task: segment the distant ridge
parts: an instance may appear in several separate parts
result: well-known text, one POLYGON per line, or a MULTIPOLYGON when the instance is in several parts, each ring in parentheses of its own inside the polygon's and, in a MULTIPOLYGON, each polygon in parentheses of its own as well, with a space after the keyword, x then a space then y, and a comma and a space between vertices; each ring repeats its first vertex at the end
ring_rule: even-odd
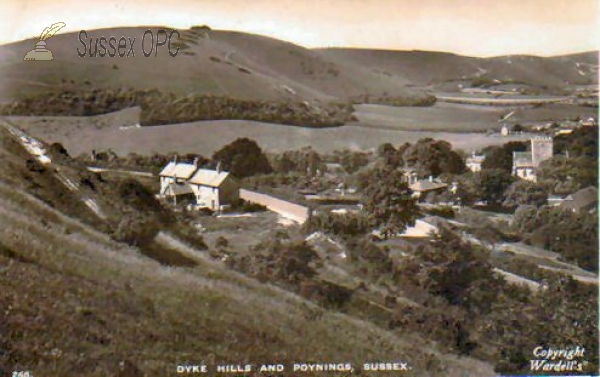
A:
POLYGON ((445 89, 446 83, 463 81, 467 84, 479 79, 496 80, 508 83, 519 83, 546 90, 561 87, 567 84, 598 84, 598 52, 588 52, 548 57, 542 57, 526 55, 510 55, 484 58, 463 56, 454 53, 416 50, 410 51, 382 50, 347 48, 328 48, 316 50, 328 59, 335 60, 343 60, 359 66, 369 66, 393 75, 403 75, 410 78, 415 86, 445 89))
POLYGON ((110 88, 122 87, 138 89, 158 88, 164 91, 182 94, 206 94, 253 100, 338 101, 365 94, 386 94, 396 97, 417 97, 425 95, 421 91, 409 87, 411 82, 402 76, 391 77, 375 72, 369 67, 361 67, 329 59, 318 52, 286 42, 262 36, 237 32, 200 29, 180 30, 181 39, 171 47, 180 47, 180 53, 173 59, 164 46, 156 57, 144 57, 141 48, 142 35, 146 29, 155 30, 159 27, 128 27, 87 31, 89 38, 116 36, 138 37, 134 47, 135 57, 78 57, 77 49, 84 50, 77 33, 67 33, 54 36, 48 44, 55 56, 54 60, 40 64, 22 61, 24 55, 35 43, 32 39, 0 46, 0 61, 4 62, 0 68, 0 100, 9 100, 19 95, 71 84, 110 88))
POLYGON ((362 96, 402 98, 422 98, 427 92, 455 90, 459 82, 469 85, 474 81, 486 80, 525 84, 537 89, 549 90, 568 84, 597 84, 598 55, 595 51, 547 58, 517 55, 489 58, 469 57, 446 52, 381 50, 346 48, 309 49, 269 37, 241 32, 215 30, 197 27, 187 30, 180 30, 181 38, 173 47, 180 47, 179 56, 171 58, 164 46, 156 57, 143 57, 141 50, 141 40, 145 29, 157 30, 159 26, 147 27, 143 26, 89 30, 88 38, 115 36, 138 37, 135 46, 135 58, 103 57, 79 57, 76 51, 83 48, 77 33, 56 34, 48 43, 48 48, 54 52, 55 60, 42 63, 21 61, 36 42, 32 39, 0 46, 0 101, 9 101, 21 95, 71 85, 93 88, 110 88, 159 89, 180 94, 204 94, 254 100, 323 101, 344 101, 362 96))

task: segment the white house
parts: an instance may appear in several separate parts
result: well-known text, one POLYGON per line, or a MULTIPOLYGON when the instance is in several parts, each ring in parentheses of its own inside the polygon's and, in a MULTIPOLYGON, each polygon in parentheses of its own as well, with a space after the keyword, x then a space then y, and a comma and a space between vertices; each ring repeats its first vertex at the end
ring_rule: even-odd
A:
POLYGON ((485 160, 486 156, 484 155, 477 155, 473 152, 472 156, 468 157, 466 160, 466 166, 473 172, 477 172, 482 170, 482 165, 485 160))
POLYGON ((172 198, 174 203, 177 203, 177 199, 187 197, 195 201, 197 207, 204 208, 209 208, 214 211, 220 210, 226 205, 234 204, 239 198, 239 185, 229 172, 221 171, 218 167, 217 170, 203 169, 199 168, 196 160, 192 164, 178 162, 175 160, 168 163, 160 173, 160 188, 159 197, 164 198, 172 198))
POLYGON ((177 197, 177 196, 191 193, 191 189, 187 186, 187 182, 198 169, 197 160, 191 164, 178 162, 174 160, 168 163, 159 174, 160 180, 160 186, 159 197, 177 197))
POLYGON ((225 172, 217 168, 217 170, 203 169, 198 169, 193 176, 189 179, 188 183, 196 199, 196 204, 200 207, 209 208, 214 211, 221 210, 224 206, 231 205, 239 200, 239 185, 229 172, 225 172))

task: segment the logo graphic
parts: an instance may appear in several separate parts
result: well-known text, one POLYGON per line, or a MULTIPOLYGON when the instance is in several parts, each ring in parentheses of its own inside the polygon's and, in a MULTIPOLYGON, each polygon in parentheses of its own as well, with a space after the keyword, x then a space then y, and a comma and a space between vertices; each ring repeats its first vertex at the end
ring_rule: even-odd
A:
POLYGON ((53 36, 61 29, 67 25, 63 22, 58 22, 53 24, 49 27, 46 27, 41 34, 39 40, 35 45, 35 49, 28 52, 25 56, 23 60, 26 61, 44 61, 53 60, 53 55, 51 51, 46 48, 46 40, 53 36))

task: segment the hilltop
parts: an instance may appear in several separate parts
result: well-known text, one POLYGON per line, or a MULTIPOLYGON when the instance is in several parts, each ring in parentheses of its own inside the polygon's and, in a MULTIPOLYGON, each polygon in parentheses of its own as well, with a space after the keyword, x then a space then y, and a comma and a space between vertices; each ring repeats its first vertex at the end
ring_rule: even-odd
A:
POLYGON ((426 97, 426 93, 433 91, 457 91, 459 83, 465 86, 488 87, 494 85, 521 85, 530 90, 553 91, 566 84, 587 85, 597 83, 598 54, 594 52, 553 57, 513 56, 478 58, 440 52, 376 50, 344 48, 310 49, 272 38, 253 34, 196 27, 180 31, 181 38, 173 41, 172 48, 179 47, 181 52, 173 59, 164 45, 156 56, 144 57, 141 46, 144 30, 171 29, 170 27, 147 26, 102 29, 87 31, 86 43, 102 36, 137 38, 134 44, 135 57, 79 57, 77 49, 84 50, 76 32, 57 35, 48 40, 48 48, 54 52, 54 61, 41 63, 23 62, 23 56, 35 46, 36 40, 31 39, 0 46, 0 70, 4 73, 0 79, 0 101, 9 101, 24 95, 58 89, 71 85, 93 89, 112 89, 127 88, 146 90, 155 88, 178 95, 214 95, 246 100, 303 102, 308 101, 343 102, 365 96, 395 98, 410 103, 426 97))
MULTIPOLYGON (((300 101, 309 100, 334 101, 370 92, 377 93, 385 92, 398 97, 423 96, 421 92, 405 87, 410 83, 402 76, 391 78, 368 67, 360 67, 325 58, 318 52, 286 42, 262 36, 230 31, 205 30, 199 27, 180 31, 181 38, 173 42, 172 49, 180 47, 180 53, 173 58, 169 54, 166 46, 161 48, 157 56, 145 57, 142 52, 142 36, 147 27, 128 27, 88 31, 86 42, 97 37, 124 36, 137 39, 134 45, 135 57, 79 57, 77 49, 84 50, 76 32, 53 36, 48 42, 48 48, 54 52, 54 60, 43 64, 22 62, 24 54, 35 46, 36 40, 30 39, 0 47, 1 69, 3 73, 0 83, 3 101, 21 94, 28 94, 50 89, 66 84, 85 85, 96 88, 121 88, 148 89, 159 88, 163 91, 184 94, 214 95, 251 100, 281 100, 300 101)), ((163 27, 150 27, 154 32, 163 27)))
POLYGON ((566 84, 579 85, 598 84, 598 52, 589 52, 562 56, 544 57, 521 55, 514 55, 485 58, 463 56, 450 53, 426 51, 403 51, 339 48, 317 49, 324 58, 339 61, 343 61, 360 66, 368 66, 377 71, 392 76, 408 77, 415 86, 435 90, 457 90, 460 83, 465 87, 474 86, 522 85, 530 89, 536 89, 545 91, 558 89, 566 84))

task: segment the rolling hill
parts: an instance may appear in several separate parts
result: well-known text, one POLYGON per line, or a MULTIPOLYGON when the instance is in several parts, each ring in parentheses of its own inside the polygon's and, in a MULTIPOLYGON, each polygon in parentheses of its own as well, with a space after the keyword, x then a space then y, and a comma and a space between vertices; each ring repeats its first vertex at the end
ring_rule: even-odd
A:
POLYGON ((325 101, 343 101, 365 95, 405 98, 421 98, 427 90, 456 90, 458 82, 470 87, 473 82, 523 84, 539 89, 552 90, 566 84, 597 84, 598 55, 594 52, 545 58, 532 56, 508 56, 489 58, 475 58, 440 52, 416 51, 394 51, 344 48, 310 49, 268 37, 240 32, 215 30, 199 27, 180 31, 180 39, 174 39, 172 48, 181 47, 179 54, 173 59, 164 45, 155 56, 145 57, 142 53, 142 39, 145 31, 171 28, 154 26, 103 29, 88 31, 85 42, 104 36, 137 38, 134 44, 135 57, 79 57, 78 50, 84 50, 76 32, 57 35, 48 40, 48 47, 54 54, 55 60, 47 62, 23 62, 23 56, 35 46, 36 40, 31 39, 0 46, 0 101, 9 101, 20 95, 72 85, 93 88, 119 88, 150 89, 155 88, 180 95, 192 94, 226 96, 234 98, 254 100, 325 101))
POLYGON ((456 85, 461 83, 467 86, 475 81, 492 83, 496 80, 506 83, 522 84, 546 90, 559 88, 567 83, 574 84, 598 84, 598 52, 592 52, 552 57, 544 57, 517 55, 483 58, 469 57, 448 53, 424 51, 404 51, 334 48, 317 50, 326 58, 337 61, 344 61, 359 66, 367 66, 386 75, 408 77, 414 85, 431 89, 456 89, 456 85))
MULTIPOLYGON (((2 99, 7 100, 20 95, 67 84, 85 85, 101 88, 129 87, 142 89, 157 88, 161 90, 178 94, 208 94, 255 100, 276 100, 285 99, 293 101, 317 100, 328 101, 343 99, 369 92, 386 93, 401 97, 409 97, 422 94, 405 86, 410 83, 401 76, 392 78, 371 69, 329 60, 318 52, 278 40, 261 36, 228 31, 212 31, 207 35, 200 29, 183 30, 177 44, 181 49, 177 57, 171 57, 166 47, 162 47, 157 56, 145 57, 142 52, 142 38, 146 27, 118 28, 89 31, 86 43, 97 37, 122 36, 137 38, 134 44, 135 57, 78 57, 78 49, 83 52, 83 46, 76 33, 56 35, 48 41, 48 48, 54 52, 54 60, 47 62, 23 62, 23 56, 34 47, 36 40, 30 39, 0 47, 2 99)), ((152 27, 155 33, 161 27, 152 27)), ((146 52, 149 45, 146 41, 146 52)))

